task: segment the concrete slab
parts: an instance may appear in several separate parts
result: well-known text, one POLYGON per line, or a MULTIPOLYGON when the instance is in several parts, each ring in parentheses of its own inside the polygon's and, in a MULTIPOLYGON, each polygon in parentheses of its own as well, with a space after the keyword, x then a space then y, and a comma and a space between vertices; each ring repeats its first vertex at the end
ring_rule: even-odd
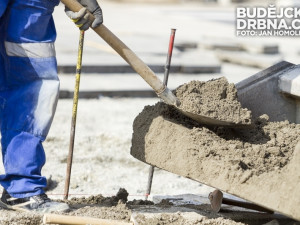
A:
POLYGON ((233 38, 229 38, 211 37, 205 36, 199 41, 198 46, 204 48, 217 50, 234 51, 245 51, 250 53, 263 54, 278 54, 279 52, 279 48, 278 44, 274 43, 267 43, 255 41, 247 40, 238 40, 233 38))
POLYGON ((298 66, 299 67, 295 67, 294 69, 287 72, 279 78, 279 87, 280 91, 286 95, 286 96, 291 98, 294 100, 295 104, 295 112, 294 110, 295 116, 295 121, 296 123, 300 123, 300 67, 298 66))
MULTIPOLYGON (((171 66, 170 72, 183 73, 219 73, 221 69, 220 61, 215 57, 213 53, 207 51, 203 52, 198 51, 196 52, 185 52, 176 54, 172 57, 171 66)), ((128 63, 126 62, 118 55, 106 52, 89 52, 87 55, 84 51, 83 58, 82 67, 82 71, 86 73, 134 73, 134 71, 128 63)), ((142 53, 138 56, 156 73, 163 73, 166 59, 166 55, 162 55, 158 54, 154 55, 146 52, 147 53, 142 53)), ((58 67, 59 73, 73 73, 76 63, 76 59, 73 57, 69 57, 69 54, 65 53, 59 54, 62 58, 58 67)))
MULTIPOLYGON (((158 97, 155 93, 151 88, 139 75, 135 74, 113 74, 109 75, 91 74, 85 74, 83 73, 81 77, 79 98, 98 98, 99 96, 116 97, 158 97)), ((169 83, 168 85, 171 90, 183 84, 192 80, 207 80, 220 77, 220 74, 200 74, 191 75, 185 74, 170 74, 169 79, 169 83)), ((60 98, 72 98, 74 89, 75 81, 75 76, 63 74, 59 75, 61 83, 60 92, 60 98)), ((158 76, 162 81, 163 77, 163 74, 158 74, 158 76)))
POLYGON ((240 42, 240 45, 242 49, 250 53, 263 54, 278 54, 279 52, 279 46, 276 44, 271 44, 255 42, 240 42))
POLYGON ((174 47, 178 49, 180 51, 184 51, 188 50, 195 49, 199 46, 198 45, 196 42, 183 41, 179 41, 179 42, 174 43, 174 47))
MULTIPOLYGON (((109 73, 111 74, 87 73, 83 72, 81 76, 80 89, 79 98, 98 98, 99 96, 118 97, 156 97, 156 95, 149 85, 137 74, 123 73, 109 73)), ((241 68, 235 65, 225 65, 223 73, 207 74, 194 74, 170 73, 169 78, 168 87, 172 90, 183 84, 193 80, 208 81, 206 80, 215 79, 224 76, 231 82, 236 83, 245 79, 257 71, 256 69, 250 68, 241 68)), ((71 73, 59 75, 61 85, 60 86, 61 91, 60 96, 62 98, 72 98, 75 84, 75 67, 69 67, 71 73)), ((163 77, 163 73, 157 73, 158 76, 162 81, 163 77)))
POLYGON ((287 94, 300 98, 300 68, 298 67, 295 68, 295 69, 288 71, 283 75, 279 77, 279 87, 281 91, 287 94))
POLYGON ((221 71, 221 66, 219 61, 215 56, 213 52, 211 52, 200 50, 190 50, 192 51, 188 51, 181 55, 179 59, 181 63, 181 68, 180 72, 185 73, 220 73, 221 71))
MULTIPOLYGON (((210 205, 210 202, 208 198, 210 192, 212 192, 216 189, 206 186, 205 187, 205 188, 207 191, 206 195, 201 194, 201 195, 192 194, 172 195, 156 195, 150 196, 152 195, 148 196, 153 198, 150 198, 155 204, 159 204, 162 200, 167 200, 173 204, 177 206, 184 205, 191 205, 189 204, 195 205, 199 205, 206 204, 210 205)), ((243 201, 245 200, 243 200, 234 196, 230 195, 226 193, 223 193, 224 198, 235 199, 233 200, 243 201)))
POLYGON ((215 50, 217 49, 220 50, 235 51, 239 51, 243 50, 243 49, 237 41, 232 39, 228 39, 214 38, 204 37, 206 38, 201 39, 199 43, 198 42, 198 47, 203 48, 215 50))
MULTIPOLYGON (((80 88, 81 91, 92 91, 101 90, 105 91, 132 90, 152 90, 150 86, 137 74, 112 74, 108 75, 98 74, 86 74, 84 73, 81 75, 80 88)), ((174 89, 180 85, 188 82, 192 80, 199 80, 206 81, 210 79, 217 78, 221 76, 220 74, 213 74, 215 75, 207 74, 179 74, 171 73, 169 77, 169 81, 168 86, 170 89, 174 89)), ((61 90, 73 90, 75 83, 75 75, 71 75, 61 74, 59 76, 61 83, 61 90)), ((163 78, 163 74, 158 74, 158 77, 162 80, 163 78)))
MULTIPOLYGON (((154 91, 150 90, 129 90, 131 91, 126 90, 110 91, 97 90, 93 91, 80 91, 78 97, 81 99, 92 99, 104 97, 121 98, 119 97, 126 98, 128 97, 133 98, 152 98, 157 97, 157 96, 154 91)), ((73 91, 64 90, 60 90, 59 97, 59 98, 64 99, 72 99, 73 97, 73 91)))
POLYGON ((237 64, 243 65, 256 67, 264 69, 273 65, 283 60, 281 55, 271 55, 255 54, 251 54, 244 52, 236 52, 222 51, 218 51, 217 50, 216 55, 221 61, 234 63, 237 64))

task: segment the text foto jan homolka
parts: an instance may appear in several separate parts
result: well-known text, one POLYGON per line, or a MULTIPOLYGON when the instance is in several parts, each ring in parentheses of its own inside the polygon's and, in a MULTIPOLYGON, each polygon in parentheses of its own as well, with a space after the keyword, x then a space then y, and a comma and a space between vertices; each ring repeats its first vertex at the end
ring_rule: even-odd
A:
POLYGON ((285 7, 278 8, 274 5, 270 5, 267 7, 238 7, 236 10, 236 34, 239 36, 300 36, 300 8, 292 7, 285 7))

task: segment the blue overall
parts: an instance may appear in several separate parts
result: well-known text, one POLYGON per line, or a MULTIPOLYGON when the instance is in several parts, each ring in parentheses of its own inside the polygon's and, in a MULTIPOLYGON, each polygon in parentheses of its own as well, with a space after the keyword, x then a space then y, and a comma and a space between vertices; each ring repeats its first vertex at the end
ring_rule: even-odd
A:
POLYGON ((59 88, 59 80, 57 74, 57 65, 55 55, 54 42, 56 38, 56 33, 52 15, 54 8, 59 2, 59 0, 0 0, 0 113, 1 141, 3 161, 5 173, 0 176, 0 183, 8 192, 12 196, 18 198, 28 197, 44 193, 43 189, 46 185, 46 178, 41 175, 41 170, 45 162, 45 153, 42 144, 46 137, 50 128, 57 104, 59 88))

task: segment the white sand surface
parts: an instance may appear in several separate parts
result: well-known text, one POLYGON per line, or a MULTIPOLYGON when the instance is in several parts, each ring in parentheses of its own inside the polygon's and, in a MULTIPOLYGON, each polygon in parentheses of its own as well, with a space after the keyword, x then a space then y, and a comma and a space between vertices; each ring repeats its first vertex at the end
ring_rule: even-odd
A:
MULTIPOLYGON (((147 183, 149 166, 137 160, 130 155, 132 128, 132 124, 135 117, 143 108, 146 105, 155 103, 158 99, 156 98, 142 99, 134 98, 136 99, 122 98, 118 99, 108 98, 101 98, 98 100, 79 100, 76 133, 70 191, 71 196, 86 196, 100 194, 107 196, 114 195, 120 187, 126 188, 130 195, 130 199, 137 198, 144 198, 147 183)), ((59 100, 57 109, 53 124, 47 139, 44 145, 47 157, 47 162, 43 170, 43 175, 48 177, 51 175, 53 180, 59 183, 56 188, 48 192, 50 198, 62 198, 64 191, 64 187, 66 168, 66 159, 68 154, 72 105, 72 100, 59 100)), ((208 188, 202 186, 198 183, 158 169, 155 169, 151 194, 168 195, 189 193, 198 194, 208 194, 208 188)))

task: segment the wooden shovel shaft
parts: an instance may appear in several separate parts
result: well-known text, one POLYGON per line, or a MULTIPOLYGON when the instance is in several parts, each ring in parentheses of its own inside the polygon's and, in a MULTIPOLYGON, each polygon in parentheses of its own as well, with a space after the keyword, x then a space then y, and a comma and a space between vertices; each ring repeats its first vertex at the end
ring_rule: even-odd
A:
POLYGON ((74 88, 73 105, 72 113, 71 130, 70 134, 69 151, 67 161, 67 166, 65 184, 64 195, 64 199, 68 199, 70 182, 71 176, 72 165, 73 155, 75 136, 76 124, 77 112, 79 92, 80 80, 82 62, 82 58, 84 41, 84 31, 80 31, 78 54, 76 70, 75 89, 74 88))
MULTIPOLYGON (((166 87, 162 82, 146 64, 131 50, 116 36, 103 24, 94 29, 97 34, 113 48, 128 64, 130 64, 133 69, 151 86, 158 95, 165 91, 166 87)), ((67 7, 73 11, 78 12, 83 6, 75 0, 61 0, 67 7)), ((94 20, 94 16, 90 14, 91 20, 94 20)))
POLYGON ((220 211, 222 203, 223 204, 241 207, 243 208, 250 209, 262 212, 270 213, 271 214, 275 212, 255 204, 248 202, 233 200, 234 199, 223 198, 223 193, 219 190, 217 189, 215 190, 209 194, 209 199, 211 203, 211 207, 213 211, 218 212, 220 211))
MULTIPOLYGON (((164 76, 163 84, 167 87, 169 74, 170 68, 172 55, 174 43, 176 29, 171 29, 171 33, 169 42, 169 46, 167 56, 167 60, 166 60, 164 76)), ((154 166, 150 165, 148 178, 147 187, 146 191, 145 200, 148 200, 148 196, 151 194, 152 183, 154 172, 154 166)))
POLYGON ((70 216, 61 215, 55 214, 44 214, 43 219, 43 224, 58 224, 71 225, 69 224, 76 225, 92 224, 97 225, 133 225, 133 223, 131 223, 115 220, 101 219, 88 217, 70 216))
POLYGON ((171 29, 171 33, 170 38, 168 51, 167 58, 166 62, 165 67, 164 77, 163 84, 167 86, 168 82, 169 73, 170 69, 171 61, 173 49, 175 36, 176 29, 171 29))

